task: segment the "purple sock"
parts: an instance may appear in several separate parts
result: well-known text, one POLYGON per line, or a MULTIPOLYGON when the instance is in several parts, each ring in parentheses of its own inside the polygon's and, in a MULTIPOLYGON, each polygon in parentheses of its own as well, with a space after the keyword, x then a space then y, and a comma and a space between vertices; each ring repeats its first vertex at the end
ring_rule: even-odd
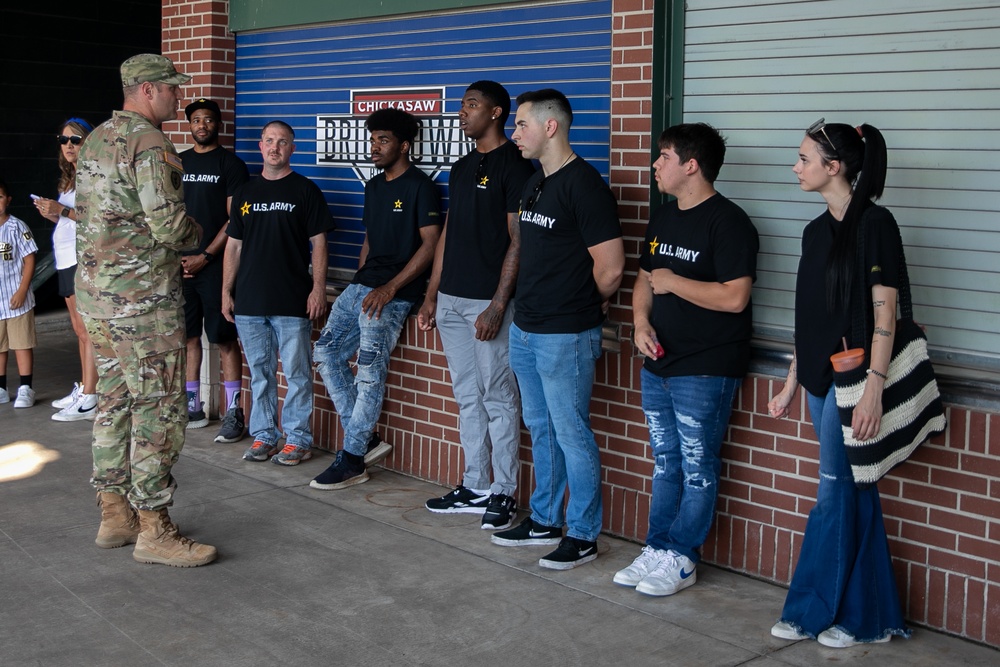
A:
POLYGON ((189 411, 197 411, 200 407, 201 402, 200 397, 200 381, 188 381, 186 384, 186 390, 189 408, 189 411))
POLYGON ((226 402, 227 410, 238 406, 236 404, 241 387, 241 383, 240 379, 235 381, 224 381, 224 386, 226 394, 226 402))

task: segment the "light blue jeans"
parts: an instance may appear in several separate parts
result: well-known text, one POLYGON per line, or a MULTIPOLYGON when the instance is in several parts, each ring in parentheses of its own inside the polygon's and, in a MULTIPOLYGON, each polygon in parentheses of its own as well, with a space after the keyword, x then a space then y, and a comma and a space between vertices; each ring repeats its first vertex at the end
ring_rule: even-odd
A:
POLYGON ((435 318, 451 375, 454 396, 459 409, 459 431, 465 459, 463 484, 469 488, 511 495, 515 492, 519 467, 520 421, 521 414, 518 387, 509 363, 509 326, 513 316, 514 304, 510 303, 497 336, 489 341, 476 340, 475 322, 491 301, 456 297, 439 292, 435 318), (493 475, 492 485, 490 481, 491 468, 493 475))
POLYGON ((696 563, 700 561, 700 548, 707 537, 714 518, 721 466, 720 449, 728 424, 733 400, 740 381, 736 378, 709 376, 660 377, 643 368, 641 372, 642 388, 642 404, 648 425, 654 464, 647 545, 660 550, 672 549, 696 563))
POLYGON ((390 357, 413 304, 410 300, 394 299, 385 305, 378 319, 370 319, 361 309, 362 302, 372 288, 352 283, 334 301, 329 317, 314 348, 314 356, 322 379, 340 417, 344 432, 343 450, 362 457, 380 415, 385 393, 385 385, 390 357), (349 361, 357 353, 357 375, 352 374, 349 361))
POLYGON ((251 374, 252 409, 249 424, 249 430, 253 438, 269 444, 275 444, 281 436, 277 423, 277 367, 279 355, 287 384, 287 390, 281 414, 281 421, 286 443, 309 449, 313 442, 311 420, 313 399, 312 384, 312 364, 310 355, 311 323, 309 319, 289 316, 246 316, 238 315, 234 318, 251 374))
POLYGON ((598 449, 590 424, 590 405, 596 361, 601 355, 601 326, 575 334, 537 334, 524 332, 515 323, 510 326, 510 363, 520 386, 523 419, 531 434, 535 485, 530 501, 532 521, 550 527, 568 526, 567 535, 584 541, 596 541, 602 524, 601 469, 598 449), (568 484, 569 501, 564 514, 564 496, 568 484))
POLYGON ((861 490, 856 487, 847 457, 833 385, 825 396, 807 395, 810 414, 820 445, 819 485, 816 504, 810 512, 799 557, 780 619, 813 637, 832 626, 836 626, 862 642, 877 640, 893 634, 908 637, 910 633, 905 624, 886 537, 877 485, 861 490))

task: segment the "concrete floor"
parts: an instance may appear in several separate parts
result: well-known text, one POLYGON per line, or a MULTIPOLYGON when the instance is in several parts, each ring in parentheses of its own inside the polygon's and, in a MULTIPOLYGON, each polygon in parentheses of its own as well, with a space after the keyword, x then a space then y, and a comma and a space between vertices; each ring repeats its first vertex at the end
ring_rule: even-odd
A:
POLYGON ((697 585, 671 598, 651 598, 612 583, 611 576, 639 553, 638 545, 602 536, 599 559, 574 570, 556 573, 536 566, 547 547, 505 548, 493 546, 474 515, 432 515, 421 507, 424 500, 442 493, 443 488, 377 468, 370 483, 342 491, 317 492, 307 483, 333 459, 326 453, 294 469, 240 460, 245 443, 222 445, 212 443, 219 424, 191 432, 175 473, 180 485, 172 515, 186 536, 218 546, 220 559, 207 567, 183 569, 135 563, 129 547, 104 551, 93 546, 99 515, 89 483, 91 422, 52 422, 49 402, 67 393, 77 372, 75 338, 57 322, 40 335, 35 372, 38 405, 29 410, 0 405, 0 666, 263 665, 575 665, 804 666, 860 660, 880 666, 1000 665, 1000 651, 918 628, 911 640, 842 650, 827 649, 812 641, 784 642, 768 635, 784 601, 782 588, 708 566, 699 567, 697 585))

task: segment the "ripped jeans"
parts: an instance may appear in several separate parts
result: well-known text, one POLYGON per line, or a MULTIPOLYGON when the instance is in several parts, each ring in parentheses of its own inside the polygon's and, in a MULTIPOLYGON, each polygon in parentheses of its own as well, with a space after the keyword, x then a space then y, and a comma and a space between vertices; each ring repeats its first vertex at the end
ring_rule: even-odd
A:
POLYGON ((344 432, 343 450, 362 457, 366 452, 366 446, 381 413, 390 356, 397 342, 406 318, 413 306, 412 300, 393 299, 384 306, 379 319, 370 319, 361 309, 362 302, 372 288, 352 283, 334 301, 329 317, 314 348, 314 359, 329 394, 341 419, 344 432), (349 361, 357 353, 357 374, 352 373, 349 361))
POLYGON ((720 454, 722 441, 727 428, 733 401, 741 379, 715 376, 687 376, 664 378, 651 373, 644 368, 641 372, 642 386, 642 406, 646 416, 654 462, 649 523, 646 544, 656 549, 676 551, 697 563, 700 559, 699 549, 707 537, 714 517, 721 463, 720 454))

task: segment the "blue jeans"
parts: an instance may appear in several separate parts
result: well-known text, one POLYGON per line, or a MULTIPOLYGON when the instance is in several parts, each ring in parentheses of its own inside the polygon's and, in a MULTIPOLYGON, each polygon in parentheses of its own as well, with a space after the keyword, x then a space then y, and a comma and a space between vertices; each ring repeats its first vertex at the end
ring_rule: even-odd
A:
POLYGON ((252 437, 268 444, 275 444, 281 436, 277 423, 277 368, 279 353, 287 385, 281 416, 286 443, 305 448, 312 447, 313 438, 310 424, 312 412, 312 366, 310 354, 311 324, 310 319, 287 316, 246 316, 238 315, 234 318, 251 374, 252 407, 249 428, 252 437))
POLYGON ((334 302, 329 317, 314 348, 314 356, 322 379, 340 417, 344 432, 343 450, 362 457, 381 413, 389 361, 413 302, 396 298, 385 305, 379 319, 370 319, 361 309, 362 301, 373 288, 351 283, 334 302), (352 373, 349 361, 357 353, 357 376, 352 373))
POLYGON ((727 428, 734 396, 741 381, 737 378, 705 376, 660 377, 643 368, 641 372, 642 388, 642 405, 647 421, 654 464, 647 545, 660 550, 672 549, 697 563, 700 559, 699 549, 707 538, 714 517, 721 466, 720 449, 727 428))
POLYGON ((594 542, 601 531, 602 512, 601 485, 601 468, 597 444, 590 426, 590 405, 596 361, 601 356, 601 326, 577 334, 537 334, 524 332, 515 323, 510 326, 510 365, 516 376, 521 394, 523 419, 531 435, 535 485, 530 501, 532 520, 541 525, 560 528, 568 524, 567 536, 594 542), (564 514, 564 495, 568 484, 570 498, 564 514))
POLYGON ((835 625, 859 641, 873 641, 893 634, 907 637, 910 633, 905 624, 895 580, 876 485, 862 491, 855 486, 845 447, 832 385, 826 396, 807 395, 810 412, 820 445, 819 487, 816 504, 810 513, 799 558, 780 618, 813 637, 835 625))

